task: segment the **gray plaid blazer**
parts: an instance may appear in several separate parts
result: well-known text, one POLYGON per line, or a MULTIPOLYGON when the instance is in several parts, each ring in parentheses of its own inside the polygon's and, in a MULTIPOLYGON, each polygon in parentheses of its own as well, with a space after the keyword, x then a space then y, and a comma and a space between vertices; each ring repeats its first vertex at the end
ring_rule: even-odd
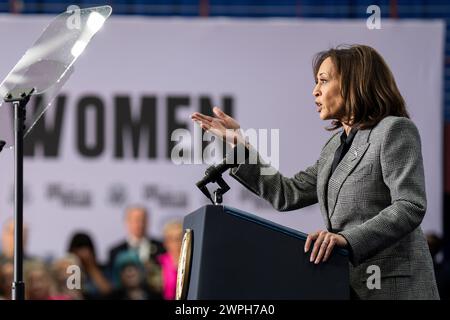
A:
MULTIPOLYGON (((426 240, 420 226, 426 210, 425 184, 420 137, 416 126, 407 118, 390 116, 385 118, 373 128, 358 131, 349 150, 330 177, 331 168, 335 152, 340 144, 340 132, 335 133, 324 146, 317 163, 289 179, 278 172, 271 175, 261 175, 261 168, 269 166, 258 159, 258 164, 242 164, 231 170, 230 174, 252 192, 270 202, 274 208, 280 211, 288 211, 298 209, 318 202, 324 220, 328 230, 340 234, 346 238, 349 244, 350 256, 350 283, 354 298, 367 299, 439 299, 432 260, 426 240), (367 268, 372 265, 379 266, 381 289, 369 289, 368 282, 372 283, 372 273, 367 268)), ((257 152, 250 147, 251 152, 257 152)))

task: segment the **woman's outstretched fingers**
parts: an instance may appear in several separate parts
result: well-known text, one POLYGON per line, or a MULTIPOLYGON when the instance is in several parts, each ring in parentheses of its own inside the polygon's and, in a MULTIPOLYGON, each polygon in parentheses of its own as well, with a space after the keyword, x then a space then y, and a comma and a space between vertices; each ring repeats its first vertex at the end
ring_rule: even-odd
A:
POLYGON ((219 107, 215 106, 213 109, 213 113, 218 117, 223 119, 227 117, 227 116, 219 107))
POLYGON ((239 138, 240 133, 235 131, 240 128, 239 123, 234 119, 225 113, 217 107, 214 107, 213 112, 215 116, 213 117, 203 114, 199 112, 195 112, 190 116, 193 121, 199 124, 202 129, 209 132, 223 140, 231 144, 236 144, 237 137, 239 138))
POLYGON ((191 115, 191 119, 204 122, 210 122, 214 119, 212 117, 196 112, 191 115))
POLYGON ((206 123, 204 122, 200 122, 200 127, 204 130, 208 130, 210 126, 206 123))

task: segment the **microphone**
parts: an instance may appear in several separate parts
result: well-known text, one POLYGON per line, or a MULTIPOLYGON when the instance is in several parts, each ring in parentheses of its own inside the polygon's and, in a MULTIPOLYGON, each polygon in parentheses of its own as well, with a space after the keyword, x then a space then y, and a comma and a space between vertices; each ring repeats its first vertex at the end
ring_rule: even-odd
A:
POLYGON ((209 183, 213 183, 218 181, 221 177, 223 173, 229 169, 239 166, 238 158, 239 152, 236 151, 243 148, 245 153, 244 156, 244 163, 248 159, 250 151, 245 146, 241 145, 236 145, 225 157, 221 162, 216 165, 212 165, 208 167, 205 173, 205 177, 201 180, 196 183, 197 187, 201 189, 205 187, 209 183))
POLYGON ((6 142, 2 140, 0 140, 0 152, 1 152, 3 148, 6 144, 6 142))

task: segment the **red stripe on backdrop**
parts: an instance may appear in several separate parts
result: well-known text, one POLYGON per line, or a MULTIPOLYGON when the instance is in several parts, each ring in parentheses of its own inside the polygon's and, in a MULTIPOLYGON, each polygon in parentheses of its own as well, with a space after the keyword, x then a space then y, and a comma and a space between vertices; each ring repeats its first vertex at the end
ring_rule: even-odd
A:
POLYGON ((390 0, 390 17, 393 18, 397 18, 399 17, 398 12, 398 5, 397 0, 390 0))
POLYGON ((209 0, 200 0, 199 6, 199 10, 200 10, 199 14, 201 17, 205 17, 209 16, 209 0))

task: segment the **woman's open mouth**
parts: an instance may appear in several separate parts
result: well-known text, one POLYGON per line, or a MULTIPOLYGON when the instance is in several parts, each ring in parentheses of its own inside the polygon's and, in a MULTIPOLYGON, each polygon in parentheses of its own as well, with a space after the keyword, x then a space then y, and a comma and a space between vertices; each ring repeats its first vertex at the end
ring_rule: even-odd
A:
POLYGON ((315 103, 317 107, 317 112, 320 112, 322 108, 322 104, 317 102, 315 102, 315 103))

